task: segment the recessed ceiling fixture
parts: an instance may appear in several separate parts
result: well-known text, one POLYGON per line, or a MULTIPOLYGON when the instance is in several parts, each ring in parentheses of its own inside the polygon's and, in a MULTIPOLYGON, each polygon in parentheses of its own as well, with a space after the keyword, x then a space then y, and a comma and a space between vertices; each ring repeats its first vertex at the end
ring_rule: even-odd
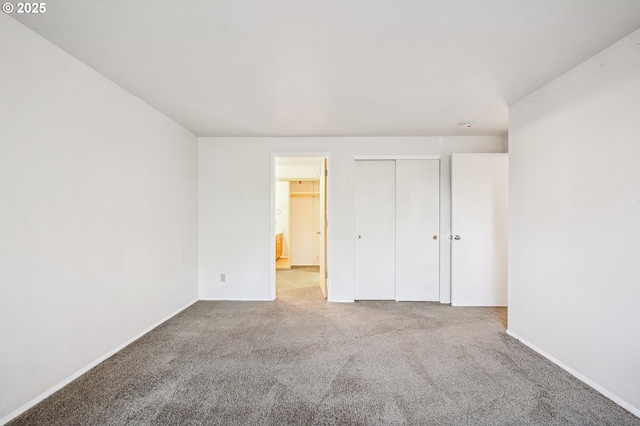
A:
POLYGON ((471 128, 472 124, 471 122, 463 121, 465 122, 461 122, 458 124, 459 128, 463 129, 466 128, 471 128))

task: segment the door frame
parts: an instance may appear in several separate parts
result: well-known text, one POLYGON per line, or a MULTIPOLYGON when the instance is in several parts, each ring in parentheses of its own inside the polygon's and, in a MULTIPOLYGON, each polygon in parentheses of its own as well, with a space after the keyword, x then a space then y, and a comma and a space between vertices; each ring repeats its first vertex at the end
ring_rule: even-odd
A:
MULTIPOLYGON (((271 300, 276 300, 276 270, 275 247, 275 234, 276 230, 275 223, 275 201, 276 191, 275 187, 276 179, 276 157, 305 158, 325 158, 325 169, 327 173, 325 192, 326 196, 325 201, 326 205, 325 214, 325 222, 327 225, 325 229, 325 245, 324 250, 326 254, 324 260, 324 268, 326 275, 331 269, 331 245, 330 230, 328 226, 331 214, 331 207, 332 191, 329 190, 330 182, 331 154, 328 152, 312 152, 288 151, 284 152, 271 152, 271 241, 272 241, 270 253, 271 275, 271 300)), ((327 301, 332 301, 332 292, 329 278, 326 277, 327 301)))

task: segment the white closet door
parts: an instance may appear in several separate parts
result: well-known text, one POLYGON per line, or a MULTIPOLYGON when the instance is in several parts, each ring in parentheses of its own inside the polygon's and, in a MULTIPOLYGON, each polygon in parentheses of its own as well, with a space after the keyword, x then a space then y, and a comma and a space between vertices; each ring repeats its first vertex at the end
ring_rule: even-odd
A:
POLYGON ((396 301, 439 301, 439 296, 439 185, 439 160, 396 160, 396 167, 396 301))
POLYGON ((355 250, 355 299, 360 300, 395 300, 395 160, 388 161, 368 160, 366 161, 355 161, 355 217, 356 221, 355 250))
POLYGON ((508 217, 508 154, 453 154, 452 159, 452 257, 452 305, 461 306, 507 306, 507 257, 508 237, 507 233, 508 217))

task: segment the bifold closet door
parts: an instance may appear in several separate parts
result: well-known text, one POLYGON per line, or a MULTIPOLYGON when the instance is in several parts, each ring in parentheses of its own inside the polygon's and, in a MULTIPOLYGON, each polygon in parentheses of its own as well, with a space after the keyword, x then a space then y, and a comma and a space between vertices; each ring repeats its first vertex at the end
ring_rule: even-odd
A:
POLYGON ((416 159, 418 160, 396 160, 396 289, 395 298, 399 301, 439 301, 439 197, 439 160, 416 159))
POLYGON ((357 160, 355 164, 355 251, 355 299, 360 300, 395 300, 395 160, 357 160))

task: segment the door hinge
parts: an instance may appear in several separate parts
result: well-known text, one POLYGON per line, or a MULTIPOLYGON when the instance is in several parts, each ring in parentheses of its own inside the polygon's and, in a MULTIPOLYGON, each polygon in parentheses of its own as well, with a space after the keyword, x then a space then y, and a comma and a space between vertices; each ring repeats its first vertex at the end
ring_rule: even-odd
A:
POLYGON ((328 272, 325 272, 325 279, 328 279, 328 272))
POLYGON ((329 176, 328 175, 328 170, 325 169, 325 177, 329 176))

